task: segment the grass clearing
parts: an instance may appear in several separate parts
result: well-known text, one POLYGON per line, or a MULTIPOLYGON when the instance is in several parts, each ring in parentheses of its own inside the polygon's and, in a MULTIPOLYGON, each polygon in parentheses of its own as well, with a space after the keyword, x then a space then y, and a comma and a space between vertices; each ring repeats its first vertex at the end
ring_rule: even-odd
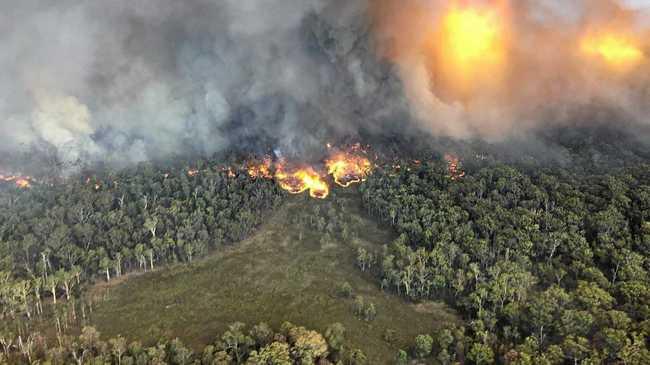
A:
MULTIPOLYGON (((321 235, 306 230, 302 240, 297 239, 299 228, 289 217, 309 210, 311 205, 327 203, 291 196, 291 201, 275 213, 252 237, 227 249, 223 249, 191 265, 180 265, 145 274, 134 276, 117 285, 101 288, 106 299, 96 305, 91 322, 106 338, 120 334, 131 340, 137 339, 152 342, 161 336, 178 337, 197 350, 213 340, 232 322, 241 321, 250 325, 264 321, 276 328, 284 321, 322 331, 330 324, 340 321, 345 327, 349 344, 364 351, 368 356, 371 363, 389 363, 398 349, 407 347, 417 334, 433 332, 446 322, 455 322, 459 320, 455 313, 442 303, 428 303, 412 304, 380 289, 372 278, 358 269, 355 262, 356 247, 335 237, 330 242, 322 243, 321 235), (338 285, 346 281, 352 285, 354 295, 361 295, 376 306, 378 315, 374 321, 366 322, 356 318, 352 310, 353 299, 340 298, 336 294, 338 285), (387 329, 395 330, 396 337, 392 343, 385 342, 382 337, 387 329)), ((349 194, 347 214, 359 223, 355 228, 359 235, 358 245, 380 245, 392 239, 391 233, 383 230, 360 211, 357 195, 349 194)))

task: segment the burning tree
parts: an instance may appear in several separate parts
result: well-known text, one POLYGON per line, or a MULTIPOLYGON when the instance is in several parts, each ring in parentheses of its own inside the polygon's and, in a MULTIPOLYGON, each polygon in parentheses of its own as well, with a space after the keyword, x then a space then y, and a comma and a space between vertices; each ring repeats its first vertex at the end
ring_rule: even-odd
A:
POLYGON ((459 167, 460 163, 459 159, 456 155, 448 153, 444 155, 444 159, 448 165, 448 173, 450 178, 455 181, 465 176, 465 172, 459 167))

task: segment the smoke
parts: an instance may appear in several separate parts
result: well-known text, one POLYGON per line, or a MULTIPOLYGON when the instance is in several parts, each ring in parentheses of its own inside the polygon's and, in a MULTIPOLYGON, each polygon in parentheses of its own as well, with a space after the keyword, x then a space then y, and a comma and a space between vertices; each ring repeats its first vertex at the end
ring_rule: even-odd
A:
POLYGON ((622 2, 606 0, 563 1, 557 0, 535 1, 476 0, 472 1, 380 0, 372 8, 380 54, 397 66, 413 115, 424 129, 436 134, 460 138, 482 138, 495 141, 550 127, 574 124, 579 117, 584 124, 597 117, 597 110, 607 108, 617 112, 618 121, 648 124, 650 72, 648 61, 648 22, 642 11, 633 9, 622 2), (611 47, 609 37, 622 37, 640 48, 633 51, 616 49, 611 57, 633 57, 627 53, 638 52, 640 60, 627 62, 601 57, 602 47, 611 47), (464 30, 467 34, 449 34, 450 30, 464 30), (591 36, 596 46, 584 45, 591 36), (586 54, 586 47, 598 48, 591 54, 586 54), (594 114, 585 116, 584 109, 594 110, 594 114))
POLYGON ((611 1, 519 1, 468 1, 497 7, 503 24, 506 63, 497 68, 486 67, 478 74, 493 74, 493 80, 467 78, 460 93, 451 86, 455 80, 435 72, 440 56, 428 35, 454 1, 414 0, 186 0, 92 1, 0 0, 0 70, 0 164, 6 165, 18 157, 47 155, 47 162, 71 170, 80 163, 104 162, 118 166, 188 154, 208 155, 227 148, 253 149, 271 145, 286 154, 308 158, 332 139, 369 134, 418 134, 422 129, 434 136, 498 139, 555 124, 562 125, 575 119, 575 112, 594 104, 609 106, 637 123, 646 123, 650 99, 647 62, 630 73, 611 73, 593 64, 587 64, 570 49, 570 45, 587 30, 615 18, 640 37, 648 22, 638 12, 611 1))
POLYGON ((79 163, 107 162, 120 165, 190 153, 207 155, 225 148, 253 148, 255 143, 272 143, 287 153, 302 153, 321 145, 331 136, 355 134, 363 123, 376 129, 394 108, 377 101, 392 91, 385 71, 369 49, 368 26, 365 1, 283 0, 226 0, 222 1, 196 0, 183 1, 165 0, 60 1, 32 0, 13 2, 3 0, 0 18, 0 131, 0 150, 4 157, 37 151, 54 152, 56 161, 68 167, 79 163))

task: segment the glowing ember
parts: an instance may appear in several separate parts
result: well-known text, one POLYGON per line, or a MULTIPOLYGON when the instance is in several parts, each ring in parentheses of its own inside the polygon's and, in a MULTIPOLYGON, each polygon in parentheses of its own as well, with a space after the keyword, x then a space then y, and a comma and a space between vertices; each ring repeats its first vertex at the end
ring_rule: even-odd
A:
POLYGON ((308 167, 286 170, 283 164, 278 164, 275 175, 276 180, 281 188, 292 194, 298 194, 308 190, 311 197, 321 199, 325 199, 329 194, 329 187, 319 174, 312 168, 308 167))
POLYGON ((450 154, 445 154, 444 158, 448 165, 448 172, 451 179, 455 181, 465 176, 465 172, 460 169, 459 166, 460 161, 458 157, 454 155, 450 154))
POLYGON ((224 173, 226 173, 228 177, 232 178, 236 177, 236 176, 235 172, 231 166, 224 166, 219 169, 219 170, 224 173))
POLYGON ((31 185, 30 181, 26 178, 19 178, 15 180, 15 184, 20 188, 29 188, 31 185))
POLYGON ((191 170, 188 170, 187 174, 189 175, 187 176, 193 177, 199 174, 199 170, 197 169, 190 169, 191 170))
POLYGON ((271 169, 272 161, 271 163, 271 158, 267 156, 260 162, 249 162, 248 164, 247 171, 248 175, 252 178, 261 178, 270 179, 272 178, 271 169))
POLYGON ((328 170, 328 174, 331 174, 337 184, 343 187, 347 187, 354 183, 364 182, 372 169, 372 164, 367 158, 357 155, 344 152, 336 152, 329 158, 325 162, 328 170))
POLYGON ((31 177, 27 176, 13 175, 4 175, 0 174, 0 182, 13 183, 19 188, 23 189, 30 188, 35 180, 31 177))
POLYGON ((608 64, 615 67, 625 67, 637 65, 643 59, 644 55, 641 49, 637 46, 633 40, 624 36, 615 34, 605 34, 603 35, 586 37, 581 44, 581 48, 584 53, 591 56, 599 57, 608 64))

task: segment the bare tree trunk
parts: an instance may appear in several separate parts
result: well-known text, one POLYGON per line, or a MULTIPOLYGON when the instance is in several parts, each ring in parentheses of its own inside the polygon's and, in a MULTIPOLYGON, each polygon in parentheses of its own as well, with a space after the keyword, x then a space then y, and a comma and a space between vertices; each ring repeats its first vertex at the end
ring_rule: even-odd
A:
POLYGON ((44 268, 45 279, 47 280, 48 276, 47 269, 47 263, 46 258, 44 253, 41 253, 42 258, 43 262, 44 268))

